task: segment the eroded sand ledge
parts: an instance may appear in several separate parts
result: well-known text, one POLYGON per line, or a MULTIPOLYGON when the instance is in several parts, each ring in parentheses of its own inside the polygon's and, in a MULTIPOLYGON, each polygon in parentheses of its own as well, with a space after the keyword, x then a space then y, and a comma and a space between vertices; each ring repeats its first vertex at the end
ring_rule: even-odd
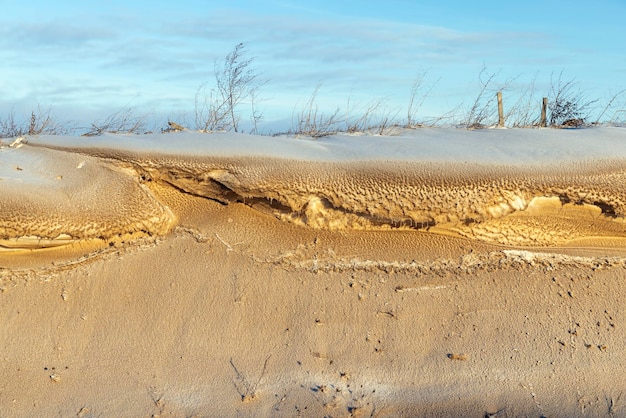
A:
POLYGON ((62 145, 55 153, 33 142, 14 151, 25 151, 23 160, 0 166, 0 191, 22 189, 12 209, 24 201, 37 210, 22 226, 21 235, 56 223, 74 225, 76 238, 102 227, 84 221, 92 216, 105 218, 120 231, 151 231, 157 239, 119 243, 93 255, 87 247, 69 258, 58 248, 0 253, 0 347, 0 408, 5 416, 340 416, 602 416, 620 414, 626 377, 614 371, 626 368, 625 258, 622 215, 620 152, 606 165, 597 158, 574 159, 563 166, 540 160, 540 170, 529 170, 526 164, 458 163, 394 160, 373 164, 357 159, 339 161, 257 158, 242 154, 151 152, 117 144, 111 149, 62 145), (128 217, 110 209, 115 205, 127 206, 133 222, 121 222, 128 217), (114 199, 97 198, 111 181, 114 199), (68 202, 46 206, 60 192, 68 202), (101 183, 83 185, 94 173, 101 183), (103 206, 83 206, 83 199, 103 206), (416 224, 422 215, 430 225, 416 224))
MULTIPOLYGON (((468 154, 464 160, 453 152, 447 158, 444 151, 448 145, 439 143, 431 144, 434 149, 417 156, 402 157, 384 152, 375 160, 366 147, 361 153, 353 150, 346 160, 337 161, 337 155, 361 146, 360 138, 339 138, 338 144, 307 141, 287 147, 288 159, 261 155, 264 147, 277 147, 272 142, 240 149, 233 146, 230 157, 217 143, 214 153, 207 144, 193 156, 181 143, 181 154, 172 153, 172 145, 157 137, 152 144, 142 138, 130 137, 125 144, 117 140, 116 147, 73 140, 66 144, 57 145, 50 139, 34 139, 32 146, 51 148, 103 158, 126 169, 132 169, 144 181, 162 182, 186 192, 225 203, 242 202, 284 220, 315 228, 353 229, 408 228, 462 236, 501 244, 533 246, 570 245, 596 237, 626 237, 626 228, 623 220, 626 213, 626 155, 591 153, 580 139, 576 145, 553 140, 544 147, 571 147, 554 155, 501 142, 490 143, 491 147, 500 146, 493 152, 503 154, 508 148, 517 159, 506 165, 480 153, 468 154)), ((457 138, 451 138, 454 146, 468 146, 457 138)), ((235 137, 230 141, 250 139, 235 137)), ((398 147, 398 140, 390 145, 398 147)))
POLYGON ((0 178, 0 249, 21 249, 59 246, 82 240, 98 239, 109 242, 147 235, 158 235, 167 232, 174 222, 172 213, 154 197, 148 189, 137 181, 135 173, 128 172, 89 156, 46 149, 24 146, 14 149, 4 149, 0 155, 0 160, 4 160, 0 178))

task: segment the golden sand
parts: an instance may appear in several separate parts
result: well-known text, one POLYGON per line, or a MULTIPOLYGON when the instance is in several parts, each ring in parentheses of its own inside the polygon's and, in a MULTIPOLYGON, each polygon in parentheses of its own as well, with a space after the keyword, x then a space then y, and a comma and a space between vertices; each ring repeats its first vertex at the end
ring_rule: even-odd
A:
MULTIPOLYGON (((15 179, 0 181, 0 188, 16 197, 2 203, 2 243, 13 251, 0 252, 1 380, 0 409, 6 417, 37 416, 590 416, 620 415, 626 382, 621 372, 626 358, 625 268, 623 176, 617 163, 534 168, 396 163, 318 163, 301 161, 126 155, 90 156, 24 146, 28 159, 54 157, 54 175, 69 181, 42 188, 40 179, 16 191, 15 179)), ((18 175, 29 175, 26 163, 18 175)))

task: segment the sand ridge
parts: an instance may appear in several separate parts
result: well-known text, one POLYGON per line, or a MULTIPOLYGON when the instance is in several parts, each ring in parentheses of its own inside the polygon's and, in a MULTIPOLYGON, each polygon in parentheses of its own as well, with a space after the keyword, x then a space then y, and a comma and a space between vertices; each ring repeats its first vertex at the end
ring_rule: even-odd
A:
POLYGON ((51 272, 48 265, 25 278, 11 280, 11 269, 5 273, 0 291, 0 315, 3 319, 0 342, 5 349, 1 361, 0 403, 7 417, 47 415, 118 416, 379 416, 546 416, 605 415, 622 407, 620 389, 624 377, 607 372, 624 366, 624 256, 601 254, 561 254, 572 249, 517 249, 477 240, 413 230, 335 230, 310 228, 282 221, 242 203, 223 204, 175 189, 164 183, 148 182, 152 193, 176 215, 177 225, 160 240, 135 251, 135 244, 109 248, 107 253, 51 272))
POLYGON ((513 167, 473 164, 418 162, 313 162, 263 158, 247 158, 227 159, 207 157, 177 159, 172 156, 132 158, 117 155, 116 160, 133 167, 144 179, 163 182, 192 194, 218 200, 223 203, 243 202, 283 220, 314 228, 337 229, 361 229, 404 228, 430 230, 440 233, 451 233, 501 244, 538 246, 553 245, 567 245, 569 241, 593 234, 604 236, 626 236, 623 217, 626 212, 626 196, 623 192, 626 180, 622 161, 601 161, 543 166, 513 167), (554 223, 555 216, 561 220, 560 228, 542 227, 543 222, 554 223), (586 227, 591 219, 592 228, 586 227))
POLYGON ((98 239, 108 242, 127 239, 132 236, 159 235, 167 231, 174 222, 173 214, 163 205, 154 198, 148 189, 137 181, 136 174, 105 163, 93 157, 40 148, 36 149, 27 145, 16 149, 7 149, 0 153, 0 160, 7 158, 10 163, 5 165, 0 182, 0 191, 3 197, 0 201, 0 250, 14 250, 63 246, 81 240, 98 239))
MULTIPOLYGON (((118 166, 142 182, 162 182, 186 192, 225 203, 242 202, 285 221, 316 228, 329 229, 372 229, 407 228, 460 236, 507 245, 542 246, 554 245, 566 246, 578 240, 592 237, 626 237, 626 225, 623 221, 626 210, 626 179, 623 160, 583 160, 516 165, 452 161, 443 162, 423 161, 307 161, 266 157, 228 157, 205 155, 188 156, 145 151, 91 147, 68 147, 65 152, 96 156, 118 166)), ((12 233, 26 241, 28 235, 42 238, 39 233, 12 233)), ((60 146, 34 143, 37 149, 47 148, 64 149, 60 146)), ((57 235, 59 242, 66 237, 57 235)))
MULTIPOLYGON (((310 166, 289 160, 209 159, 204 157, 103 155, 93 158, 72 152, 67 168, 106 167, 115 174, 102 180, 129 182, 127 201, 131 204, 143 193, 172 214, 173 223, 153 236, 116 243, 94 250, 85 239, 57 248, 38 248, 0 254, 0 346, 4 347, 0 362, 0 408, 3 416, 275 416, 389 417, 406 416, 618 416, 624 409, 625 376, 614 371, 626 368, 626 314, 624 310, 626 258, 621 219, 591 201, 613 196, 602 174, 620 179, 619 167, 602 166, 540 173, 521 191, 546 186, 541 196, 531 198, 524 209, 470 223, 441 223, 425 228, 403 225, 374 224, 372 217, 333 206, 318 208, 370 222, 363 227, 308 224, 316 213, 307 211, 312 198, 331 202, 344 196, 349 204, 358 204, 357 194, 370 192, 371 207, 385 197, 422 190, 424 207, 439 186, 449 191, 434 196, 461 196, 468 184, 479 185, 472 198, 509 202, 512 197, 478 193, 504 183, 495 176, 457 176, 410 164, 400 171, 384 164, 357 170, 351 165, 310 166), (527 234, 564 237, 560 245, 511 245, 512 237, 527 234), (551 196, 554 188, 573 184, 569 197, 590 190, 596 194, 582 202, 551 196), (321 178, 340 188, 341 194, 331 195, 321 178), (414 189, 393 188, 395 180, 414 189)), ((48 211, 46 195, 33 195, 32 205, 48 211)), ((395 210, 416 210, 410 198, 395 210)), ((500 171, 508 180, 517 178, 514 171, 500 171)), ((37 228, 28 217, 22 228, 37 228)), ((26 159, 48 153, 39 148, 26 159)), ((78 216, 63 221, 80 225, 78 216)), ((69 152, 60 150, 61 163, 69 152)))

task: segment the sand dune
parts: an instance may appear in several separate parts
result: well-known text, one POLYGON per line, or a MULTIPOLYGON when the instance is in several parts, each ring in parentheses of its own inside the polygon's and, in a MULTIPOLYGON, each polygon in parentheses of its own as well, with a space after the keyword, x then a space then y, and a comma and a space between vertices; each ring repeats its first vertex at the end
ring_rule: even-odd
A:
POLYGON ((109 136, 92 141, 81 138, 32 137, 0 152, 0 315, 3 319, 0 398, 2 416, 488 416, 603 416, 623 412, 622 376, 611 372, 623 368, 625 318, 623 309, 626 245, 623 130, 471 132, 452 130, 413 132, 397 138, 339 137, 321 141, 229 135, 109 136), (478 147, 462 141, 478 139, 478 147))
POLYGON ((173 221, 172 213, 153 197, 146 187, 135 180, 135 173, 130 173, 92 157, 24 146, 17 149, 6 149, 0 155, 4 161, 0 184, 0 191, 3 197, 0 203, 0 249, 35 248, 62 245, 79 240, 94 239, 111 240, 135 234, 162 234, 168 230, 173 221))
MULTIPOLYGON (((129 187, 137 188, 149 181, 164 183, 189 193, 226 203, 242 202, 283 220, 310 227, 333 229, 370 229, 393 228, 425 229, 431 232, 459 235, 501 244, 534 246, 567 245, 594 237, 625 237, 624 216, 626 208, 626 174, 623 167, 626 157, 613 152, 611 159, 598 159, 605 154, 596 150, 593 155, 579 143, 575 146, 585 155, 558 160, 563 151, 543 152, 544 160, 533 160, 537 150, 517 144, 499 144, 501 154, 508 149, 518 157, 515 163, 489 162, 491 157, 475 152, 460 160, 454 155, 446 157, 444 151, 459 146, 459 138, 452 138, 451 146, 444 135, 428 152, 398 160, 397 151, 379 153, 378 159, 373 160, 367 146, 360 156, 353 151, 346 160, 334 161, 349 147, 359 147, 364 138, 345 138, 336 145, 319 146, 313 141, 299 141, 300 146, 289 145, 290 159, 255 155, 264 153, 252 147, 244 151, 233 146, 230 153, 243 155, 223 156, 228 145, 214 144, 215 148, 194 144, 198 152, 192 156, 188 150, 177 155, 172 148, 173 139, 156 137, 150 149, 144 140, 135 145, 135 138, 115 143, 116 148, 65 138, 54 144, 53 139, 34 139, 26 148, 31 153, 51 153, 50 147, 107 159, 112 165, 129 173, 129 187)), ((141 207, 150 203, 118 202, 119 207, 138 207, 138 212, 148 215, 143 230, 149 233, 168 226, 167 214, 141 207)), ((74 231, 79 222, 68 220, 70 227, 63 235, 77 238, 89 236, 86 231, 74 231)), ((112 203, 116 198, 115 191, 94 190, 88 193, 106 197, 112 203)), ((103 224, 103 236, 119 235, 118 227, 103 224)), ((146 199, 145 193, 128 190, 119 194, 146 199)), ((411 150, 416 138, 406 138, 404 147, 411 150)), ((543 145, 547 148, 566 145, 554 140, 543 145)), ((50 232, 43 237, 38 229, 30 235, 48 238, 58 232, 50 232)), ((125 222, 132 219, 136 215, 120 213, 125 222)), ((84 179, 101 177, 84 172, 84 179)), ((121 187, 114 179, 102 181, 121 187)), ((399 147, 396 139, 389 148, 399 147)), ((381 148, 390 145, 381 140, 381 148)), ((20 226, 29 223, 20 219, 20 226)), ((25 231, 11 233, 27 235, 25 231)))

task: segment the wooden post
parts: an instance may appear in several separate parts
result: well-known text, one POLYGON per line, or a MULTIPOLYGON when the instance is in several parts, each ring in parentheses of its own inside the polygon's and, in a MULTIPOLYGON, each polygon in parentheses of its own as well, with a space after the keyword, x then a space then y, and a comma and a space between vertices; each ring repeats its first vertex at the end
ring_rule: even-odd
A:
POLYGON ((549 98, 545 97, 543 99, 541 113, 540 126, 542 127, 546 127, 547 125, 547 111, 548 99, 549 98))
POLYGON ((498 126, 502 128, 503 126, 504 128, 504 116, 502 98, 502 92, 497 92, 498 108, 499 119, 498 126))

